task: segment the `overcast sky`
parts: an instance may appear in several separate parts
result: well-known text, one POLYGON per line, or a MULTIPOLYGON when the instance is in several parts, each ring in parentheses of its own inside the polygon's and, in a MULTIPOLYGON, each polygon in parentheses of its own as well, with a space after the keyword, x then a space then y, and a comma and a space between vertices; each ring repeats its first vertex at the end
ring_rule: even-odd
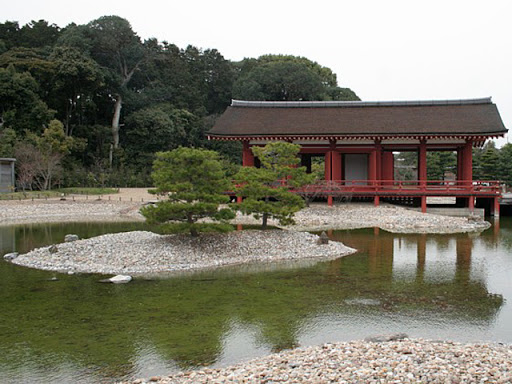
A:
POLYGON ((17 21, 22 25, 33 20, 43 19, 63 27, 72 22, 84 24, 103 15, 118 15, 130 21, 135 32, 142 38, 156 37, 183 48, 190 44, 204 49, 215 48, 227 59, 236 60, 268 54, 288 54, 306 57, 332 69, 337 74, 339 86, 351 88, 364 101, 451 99, 491 97, 497 105, 506 128, 512 129, 512 0, 435 0, 423 1, 403 0, 338 1, 262 0, 255 1, 231 0, 185 0, 175 1, 91 0, 74 2, 55 0, 2 0, 1 20, 17 21))

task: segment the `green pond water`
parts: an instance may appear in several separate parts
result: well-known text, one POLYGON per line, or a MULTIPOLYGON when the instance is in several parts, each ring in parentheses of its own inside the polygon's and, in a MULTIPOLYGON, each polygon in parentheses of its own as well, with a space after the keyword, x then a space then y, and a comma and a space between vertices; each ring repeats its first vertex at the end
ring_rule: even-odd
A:
MULTIPOLYGON (((258 267, 239 267, 179 276, 139 278, 126 285, 100 284, 101 275, 67 275, 24 268, 0 260, 0 382, 64 382, 98 383, 167 374, 174 371, 203 366, 224 366, 288 348, 363 338, 372 335, 402 331, 413 337, 462 341, 496 341, 512 344, 512 221, 505 217, 500 224, 478 235, 396 235, 374 229, 331 232, 329 236, 359 250, 357 254, 327 262, 258 267)), ((0 227, 0 255, 13 251, 24 252, 39 246, 62 242, 65 234, 75 233, 82 237, 145 228, 142 223, 74 224, 0 227)))

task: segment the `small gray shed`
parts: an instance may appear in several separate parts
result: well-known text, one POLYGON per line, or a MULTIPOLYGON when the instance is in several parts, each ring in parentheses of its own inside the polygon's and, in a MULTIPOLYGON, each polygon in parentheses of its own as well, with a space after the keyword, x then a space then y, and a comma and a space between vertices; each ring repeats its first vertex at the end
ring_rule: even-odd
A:
POLYGON ((0 193, 5 192, 13 192, 15 187, 15 169, 14 167, 16 159, 10 158, 0 158, 0 193))

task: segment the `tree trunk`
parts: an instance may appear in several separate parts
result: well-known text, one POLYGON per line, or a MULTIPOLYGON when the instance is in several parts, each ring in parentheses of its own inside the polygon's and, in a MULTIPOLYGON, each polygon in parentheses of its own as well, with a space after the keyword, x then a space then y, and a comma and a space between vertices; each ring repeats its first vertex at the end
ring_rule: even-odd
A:
MULTIPOLYGON (((268 214, 267 212, 264 212, 262 216, 262 230, 265 230, 267 228, 268 214)), ((269 197, 267 196, 265 196, 265 203, 268 203, 269 201, 269 197)))
POLYGON ((114 113, 112 121, 112 127, 111 127, 113 143, 114 149, 117 149, 119 145, 119 127, 120 117, 122 106, 122 97, 121 95, 117 95, 117 96, 114 108, 114 113))
POLYGON ((192 214, 188 213, 187 214, 187 222, 190 226, 190 233, 192 237, 198 237, 199 235, 199 234, 195 225, 194 227, 194 221, 192 217, 192 214))

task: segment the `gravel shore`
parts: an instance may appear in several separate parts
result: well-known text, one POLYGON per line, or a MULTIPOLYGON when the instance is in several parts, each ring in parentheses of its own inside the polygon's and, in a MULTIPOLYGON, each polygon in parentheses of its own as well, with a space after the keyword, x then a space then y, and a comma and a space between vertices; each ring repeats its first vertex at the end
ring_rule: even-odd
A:
POLYGON ((357 251, 338 242, 317 245, 319 236, 304 232, 274 230, 264 231, 245 230, 224 234, 206 233, 197 238, 186 235, 159 235, 151 232, 137 231, 105 235, 56 245, 55 248, 49 247, 38 248, 11 261, 16 264, 46 270, 79 273, 126 274, 143 274, 161 272, 189 271, 223 266, 256 263, 271 263, 306 259, 325 260, 338 258, 357 251))
POLYGON ((84 196, 74 201, 70 199, 63 201, 59 199, 38 200, 4 201, 0 201, 0 226, 21 224, 44 223, 75 222, 144 221, 143 216, 138 212, 141 206, 141 202, 98 200, 98 198, 90 198, 86 201, 84 196))
POLYGON ((448 342, 403 339, 383 342, 354 341, 290 350, 226 368, 216 369, 208 368, 174 374, 166 377, 156 377, 134 380, 132 384, 148 383, 171 384, 216 383, 347 383, 367 384, 388 383, 512 383, 512 347, 495 344, 463 344, 448 342))
MULTIPOLYGON (((475 218, 459 217, 453 217, 430 214, 426 214, 401 207, 385 204, 375 207, 371 204, 351 203, 338 205, 331 207, 321 203, 316 203, 302 210, 295 215, 296 225, 286 227, 286 229, 298 231, 319 231, 329 229, 348 229, 376 227, 395 233, 443 233, 476 232, 489 228, 491 223, 475 218)), ((55 222, 85 222, 126 221, 145 221, 139 210, 143 203, 140 198, 133 198, 133 202, 127 196, 138 195, 132 191, 122 193, 118 196, 113 195, 112 200, 108 200, 106 195, 102 199, 88 200, 82 199, 61 201, 57 199, 49 200, 0 201, 0 226, 20 224, 55 222)), ((232 223, 239 224, 258 224, 262 223, 249 216, 239 215, 232 223)), ((277 222, 270 220, 269 224, 278 226, 277 222)))

